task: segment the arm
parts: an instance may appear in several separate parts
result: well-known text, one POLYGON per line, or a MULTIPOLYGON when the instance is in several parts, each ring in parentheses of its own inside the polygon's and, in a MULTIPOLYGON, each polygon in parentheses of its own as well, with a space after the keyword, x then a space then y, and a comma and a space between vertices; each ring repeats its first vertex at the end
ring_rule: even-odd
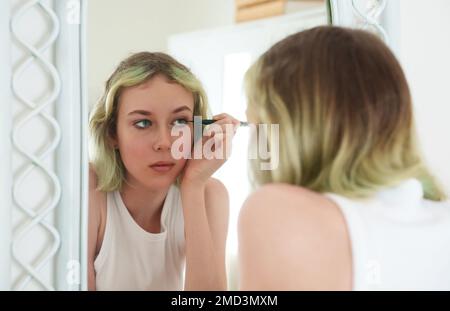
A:
POLYGON ((271 215, 265 200, 268 196, 260 189, 248 197, 240 211, 238 225, 238 242, 239 272, 239 290, 282 290, 282 287, 278 287, 280 284, 275 279, 280 273, 277 268, 281 266, 279 250, 275 249, 278 243, 270 239, 276 239, 273 235, 272 229, 273 225, 272 219, 277 215, 271 215))
POLYGON ((228 224, 228 195, 226 190, 222 183, 214 179, 210 178, 206 183, 187 183, 181 187, 181 192, 185 225, 186 251, 186 261, 185 290, 227 290, 227 285, 225 262, 225 249, 228 224))
POLYGON ((105 194, 100 192, 96 189, 97 183, 96 173, 92 167, 90 167, 89 176, 89 203, 88 226, 88 290, 92 291, 96 291, 96 279, 94 266, 94 262, 100 246, 102 238, 102 227, 104 229, 104 222, 101 220, 106 219, 102 213, 102 207, 106 205, 106 201, 105 194), (100 244, 98 243, 100 239, 100 244))
POLYGON ((185 226, 186 254, 185 290, 226 290, 227 286, 225 263, 225 249, 228 221, 228 195, 224 186, 218 181, 211 178, 212 174, 225 162, 231 149, 227 147, 230 143, 240 122, 226 114, 222 114, 214 117, 217 121, 211 125, 209 130, 205 130, 203 140, 212 139, 215 156, 207 158, 204 153, 202 159, 189 159, 186 165, 181 184, 181 194, 185 226), (227 125, 231 125, 232 132, 226 130, 231 128, 227 125))

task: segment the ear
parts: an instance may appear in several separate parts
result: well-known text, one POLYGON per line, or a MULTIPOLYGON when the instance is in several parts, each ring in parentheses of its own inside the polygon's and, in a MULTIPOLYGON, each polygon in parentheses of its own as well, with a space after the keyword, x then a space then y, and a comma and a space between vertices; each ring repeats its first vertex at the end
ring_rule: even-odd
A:
POLYGON ((111 139, 108 139, 108 144, 110 148, 116 150, 114 149, 118 149, 118 144, 115 140, 111 139))
POLYGON ((118 149, 118 142, 116 130, 114 128, 110 127, 107 134, 107 142, 109 146, 113 149, 118 149))

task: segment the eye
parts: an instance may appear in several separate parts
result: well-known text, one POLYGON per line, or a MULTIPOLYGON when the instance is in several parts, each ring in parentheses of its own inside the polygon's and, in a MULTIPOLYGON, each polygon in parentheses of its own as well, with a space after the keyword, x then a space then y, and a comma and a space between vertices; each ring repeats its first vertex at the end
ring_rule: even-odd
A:
POLYGON ((187 120, 183 118, 179 118, 181 119, 176 119, 172 124, 176 126, 183 126, 188 124, 188 120, 187 120))
POLYGON ((136 121, 134 124, 135 127, 139 129, 144 129, 150 126, 151 124, 152 126, 152 122, 151 121, 147 119, 143 119, 143 120, 136 121))

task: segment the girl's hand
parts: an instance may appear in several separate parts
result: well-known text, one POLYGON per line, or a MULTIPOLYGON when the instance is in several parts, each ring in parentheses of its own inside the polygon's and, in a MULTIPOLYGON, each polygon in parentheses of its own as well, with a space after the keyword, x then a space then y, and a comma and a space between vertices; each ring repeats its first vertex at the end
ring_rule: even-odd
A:
POLYGON ((223 113, 215 116, 213 118, 216 122, 207 126, 204 131, 202 138, 195 142, 193 149, 191 152, 191 159, 188 160, 183 171, 181 179, 181 184, 205 184, 215 171, 221 167, 229 157, 231 153, 231 147, 232 139, 240 123, 238 120, 227 114, 223 113), (201 154, 194 152, 201 150, 201 154))

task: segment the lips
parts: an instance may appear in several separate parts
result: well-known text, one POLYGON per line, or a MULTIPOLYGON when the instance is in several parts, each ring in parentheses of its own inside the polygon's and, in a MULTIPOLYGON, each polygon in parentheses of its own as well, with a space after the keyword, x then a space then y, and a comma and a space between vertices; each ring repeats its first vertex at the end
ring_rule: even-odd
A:
POLYGON ((152 168, 152 169, 158 172, 166 172, 172 169, 172 167, 176 164, 172 162, 163 161, 159 161, 149 166, 152 168))

